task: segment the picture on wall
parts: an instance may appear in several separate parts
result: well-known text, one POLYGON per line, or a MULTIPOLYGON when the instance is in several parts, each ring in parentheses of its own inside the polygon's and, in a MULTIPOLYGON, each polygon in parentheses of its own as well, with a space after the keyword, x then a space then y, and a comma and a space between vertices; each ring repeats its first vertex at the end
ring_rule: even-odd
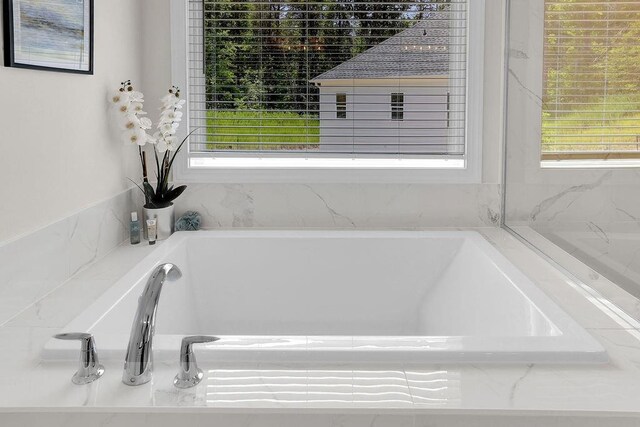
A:
POLYGON ((5 66, 52 71, 93 74, 93 0, 3 0, 4 56, 5 66))

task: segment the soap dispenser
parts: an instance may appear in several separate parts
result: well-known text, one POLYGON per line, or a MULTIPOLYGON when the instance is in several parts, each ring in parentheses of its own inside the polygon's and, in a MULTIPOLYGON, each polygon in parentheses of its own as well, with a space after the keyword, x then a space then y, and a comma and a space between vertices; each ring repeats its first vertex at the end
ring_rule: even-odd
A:
POLYGON ((135 212, 131 212, 130 235, 130 243, 133 245, 139 244, 141 240, 140 233, 141 232, 140 223, 138 219, 138 213, 134 211, 135 212))

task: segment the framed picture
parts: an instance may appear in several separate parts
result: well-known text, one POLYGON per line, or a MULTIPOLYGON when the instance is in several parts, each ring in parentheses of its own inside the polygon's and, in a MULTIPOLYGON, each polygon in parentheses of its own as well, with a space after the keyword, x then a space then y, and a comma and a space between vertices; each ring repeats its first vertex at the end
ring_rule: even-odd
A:
POLYGON ((4 58, 5 66, 52 71, 88 74, 93 74, 93 0, 3 0, 4 58))

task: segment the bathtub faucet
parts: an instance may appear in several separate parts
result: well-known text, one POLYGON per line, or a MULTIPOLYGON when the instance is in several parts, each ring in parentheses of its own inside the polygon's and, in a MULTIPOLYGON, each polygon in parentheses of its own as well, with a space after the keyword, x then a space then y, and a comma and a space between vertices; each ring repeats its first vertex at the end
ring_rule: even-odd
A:
POLYGON ((150 276, 143 292, 138 301, 138 306, 132 328, 126 355, 122 383, 133 386, 141 385, 150 381, 152 376, 152 342, 155 329, 155 322, 158 303, 162 288, 165 281, 177 281, 182 275, 180 269, 175 265, 167 263, 157 267, 150 276))

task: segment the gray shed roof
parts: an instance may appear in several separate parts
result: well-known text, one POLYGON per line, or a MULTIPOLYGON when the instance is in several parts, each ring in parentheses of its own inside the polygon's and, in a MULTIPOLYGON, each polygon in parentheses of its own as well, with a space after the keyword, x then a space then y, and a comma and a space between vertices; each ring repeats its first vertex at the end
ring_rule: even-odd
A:
POLYGON ((446 75, 449 71, 449 53, 448 49, 450 33, 448 20, 441 15, 417 22, 414 26, 399 33, 347 61, 316 77, 312 81, 373 78, 416 77, 434 75, 446 75))

